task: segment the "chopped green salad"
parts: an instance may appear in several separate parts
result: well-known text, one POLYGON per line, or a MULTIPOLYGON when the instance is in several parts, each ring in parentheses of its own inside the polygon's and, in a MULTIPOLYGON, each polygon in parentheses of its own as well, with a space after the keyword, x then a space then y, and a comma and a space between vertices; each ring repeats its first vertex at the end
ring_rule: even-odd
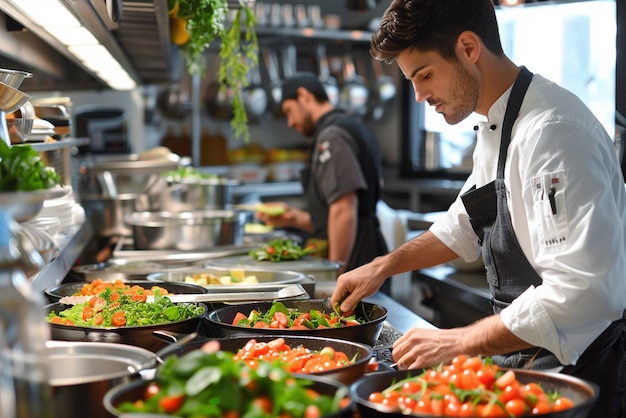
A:
POLYGON ((316 249, 313 245, 305 247, 307 248, 302 248, 298 243, 288 238, 277 238, 270 240, 260 248, 251 250, 248 254, 257 261, 270 261, 274 262, 283 261, 291 261, 298 260, 307 255, 315 253, 316 249))
POLYGON ((259 362, 257 368, 251 367, 248 362, 235 360, 235 354, 223 351, 208 352, 203 349, 194 350, 182 356, 169 356, 157 369, 155 379, 147 384, 142 396, 138 395, 133 401, 122 402, 117 408, 120 412, 137 412, 165 414, 180 417, 243 417, 254 418, 291 417, 296 418, 319 417, 337 413, 342 408, 346 408, 350 405, 349 392, 346 387, 340 387, 331 395, 316 391, 311 380, 299 378, 284 369, 279 363, 267 362, 259 362))
POLYGON ((146 326, 174 322, 192 318, 204 313, 205 306, 188 303, 174 303, 166 296, 161 295, 156 290, 154 302, 145 302, 145 298, 139 298, 135 295, 126 294, 109 288, 97 296, 91 297, 87 302, 78 304, 59 312, 50 312, 47 319, 51 323, 55 324, 88 327, 101 327, 106 328, 128 326, 146 326))

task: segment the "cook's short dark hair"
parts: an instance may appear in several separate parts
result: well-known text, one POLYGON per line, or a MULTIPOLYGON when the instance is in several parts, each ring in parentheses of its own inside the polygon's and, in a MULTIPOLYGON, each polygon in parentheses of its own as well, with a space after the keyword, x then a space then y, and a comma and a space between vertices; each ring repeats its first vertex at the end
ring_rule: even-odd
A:
POLYGON ((372 36, 370 46, 370 54, 376 59, 390 63, 402 52, 408 49, 439 52, 445 59, 455 59, 455 44, 458 37, 463 31, 472 31, 478 35, 489 51, 497 55, 503 54, 493 0, 393 0, 383 15, 379 27, 372 36))

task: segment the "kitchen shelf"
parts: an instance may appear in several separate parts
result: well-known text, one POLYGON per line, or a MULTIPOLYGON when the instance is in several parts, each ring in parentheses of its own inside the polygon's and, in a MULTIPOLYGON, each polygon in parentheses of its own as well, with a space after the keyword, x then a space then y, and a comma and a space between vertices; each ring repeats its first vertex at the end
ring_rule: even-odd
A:
POLYGON ((318 28, 288 28, 256 27, 256 33, 259 38, 265 38, 275 36, 281 40, 288 39, 295 40, 300 39, 326 40, 369 43, 373 32, 360 30, 337 30, 318 28))
POLYGON ((45 152, 64 149, 72 149, 70 148, 88 144, 90 138, 73 138, 50 142, 27 142, 19 144, 13 144, 19 146, 30 145, 35 150, 39 152, 45 152))

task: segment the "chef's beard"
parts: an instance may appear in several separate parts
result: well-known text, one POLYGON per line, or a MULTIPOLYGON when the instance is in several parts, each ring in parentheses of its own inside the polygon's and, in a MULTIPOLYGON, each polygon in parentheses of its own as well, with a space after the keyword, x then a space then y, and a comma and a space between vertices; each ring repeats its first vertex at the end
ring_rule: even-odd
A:
MULTIPOLYGON (((455 63, 456 73, 456 77, 453 78, 453 83, 450 88, 450 99, 443 102, 446 108, 442 114, 446 122, 451 125, 455 125, 464 120, 475 111, 478 99, 479 85, 478 81, 459 63, 455 63)), ((438 103, 438 100, 432 100, 432 103, 438 103)))

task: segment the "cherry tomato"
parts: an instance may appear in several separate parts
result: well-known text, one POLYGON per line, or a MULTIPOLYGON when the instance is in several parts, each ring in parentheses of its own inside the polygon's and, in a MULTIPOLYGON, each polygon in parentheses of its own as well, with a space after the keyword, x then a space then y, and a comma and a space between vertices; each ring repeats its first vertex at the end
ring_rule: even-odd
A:
POLYGON ((574 405, 573 401, 567 397, 562 396, 558 398, 557 398, 554 403, 552 407, 553 411, 563 411, 572 408, 574 405))
POLYGON ((159 399, 158 404, 165 412, 169 414, 173 414, 178 411, 184 402, 185 397, 182 393, 178 395, 167 395, 159 399))
POLYGON ((521 399, 513 399, 506 402, 505 407, 505 411, 510 414, 516 417, 520 417, 527 413, 528 407, 525 402, 521 399))
POLYGON ((146 400, 149 399, 160 392, 160 388, 156 383, 152 382, 147 385, 145 390, 144 393, 144 397, 146 400))
POLYGON ((265 412, 265 413, 270 414, 272 411, 272 402, 270 398, 266 396, 259 396, 259 397, 253 400, 252 404, 253 408, 258 409, 265 412))

